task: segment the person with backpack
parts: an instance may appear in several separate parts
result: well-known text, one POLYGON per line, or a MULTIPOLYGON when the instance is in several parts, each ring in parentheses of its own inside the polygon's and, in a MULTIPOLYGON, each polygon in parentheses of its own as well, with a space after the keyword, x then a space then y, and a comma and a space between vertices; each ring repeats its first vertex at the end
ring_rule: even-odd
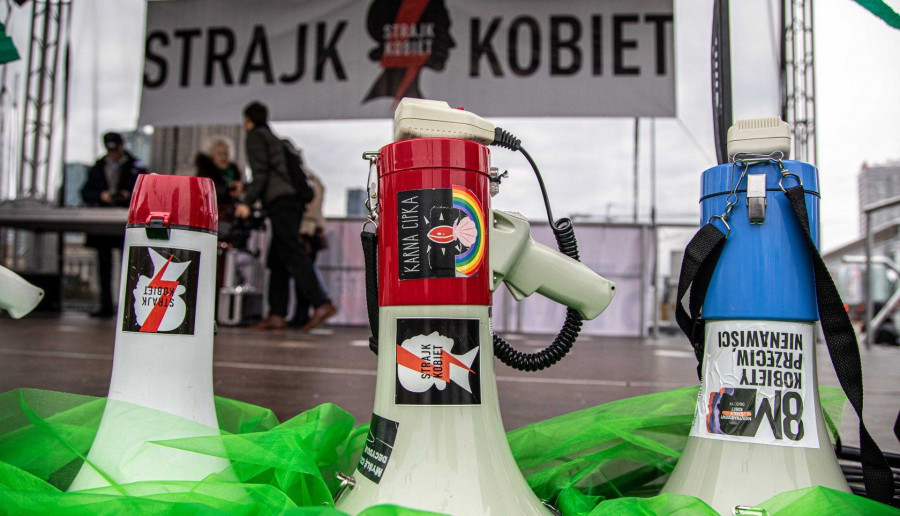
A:
POLYGON ((269 289, 269 316, 258 325, 257 329, 278 330, 286 328, 286 319, 289 291, 289 279, 293 278, 299 289, 314 308, 309 320, 301 329, 309 330, 320 325, 337 313, 337 309, 329 298, 315 272, 310 257, 302 247, 297 235, 305 205, 311 198, 311 187, 289 170, 290 152, 293 148, 277 137, 268 126, 268 107, 254 100, 243 109, 244 125, 247 132, 246 145, 247 160, 252 172, 252 180, 245 188, 242 202, 235 207, 235 218, 248 218, 251 213, 250 207, 259 200, 267 213, 271 226, 272 234, 267 261, 270 270, 269 289))

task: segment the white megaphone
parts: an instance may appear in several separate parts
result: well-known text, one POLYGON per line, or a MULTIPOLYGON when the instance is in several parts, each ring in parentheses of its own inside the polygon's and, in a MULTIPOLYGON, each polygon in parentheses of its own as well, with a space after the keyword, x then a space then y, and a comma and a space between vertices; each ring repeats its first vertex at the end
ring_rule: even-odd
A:
POLYGON ((98 431, 84 465, 70 487, 70 491, 141 481, 199 480, 226 469, 230 463, 225 459, 181 450, 152 443, 160 440, 215 435, 219 433, 214 403, 212 374, 217 227, 216 195, 212 181, 206 178, 154 175, 140 175, 133 194, 125 236, 113 368, 108 398, 98 431))
MULTIPOLYGON (((702 317, 705 323, 704 347, 700 393, 688 443, 662 492, 686 494, 702 499, 720 513, 731 514, 739 506, 753 506, 779 493, 817 485, 850 492, 834 453, 821 408, 816 377, 815 326, 818 314, 814 277, 806 236, 783 190, 801 180, 809 213, 809 228, 814 242, 818 239, 818 180, 816 168, 803 162, 784 160, 790 149, 790 127, 776 118, 740 121, 728 131, 728 156, 737 156, 737 163, 716 166, 704 172, 702 180, 702 221, 725 222, 720 229, 727 234, 702 306, 702 317)), ((681 275, 684 279, 690 260, 699 261, 697 249, 688 246, 681 275)), ((690 296, 699 295, 694 280, 690 296)))
MULTIPOLYGON (((577 261, 531 240, 528 223, 519 216, 490 210, 491 182, 488 144, 494 140, 494 126, 468 112, 450 109, 447 103, 404 99, 396 110, 395 143, 385 146, 373 159, 378 171, 377 207, 378 359, 375 402, 370 432, 355 474, 343 478, 347 488, 337 497, 336 508, 352 514, 377 504, 397 504, 417 509, 462 516, 487 515, 550 515, 550 510, 533 494, 514 461, 501 420, 494 371, 494 346, 491 323, 491 292, 504 280, 517 299, 536 292, 574 308, 585 318, 597 317, 611 301, 616 287, 577 261), (404 139, 424 135, 428 138, 404 139)), ((568 351, 556 349, 533 355, 520 354, 502 343, 498 357, 525 370, 548 367, 568 351)), ((372 233, 364 233, 367 256, 367 291, 372 277, 372 233)), ((569 346, 580 328, 580 318, 570 309, 570 316, 576 323, 569 346)))
POLYGON ((44 294, 43 289, 35 286, 25 280, 17 274, 0 265, 0 309, 4 309, 15 319, 20 319, 35 309, 43 298, 44 294))

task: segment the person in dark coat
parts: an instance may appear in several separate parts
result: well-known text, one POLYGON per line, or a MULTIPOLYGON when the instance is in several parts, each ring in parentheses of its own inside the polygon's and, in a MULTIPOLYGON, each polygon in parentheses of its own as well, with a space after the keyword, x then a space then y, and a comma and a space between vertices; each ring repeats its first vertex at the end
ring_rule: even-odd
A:
MULTIPOLYGON (((131 199, 131 195, 139 175, 147 172, 144 164, 125 149, 123 137, 118 133, 108 132, 103 135, 103 142, 107 153, 95 162, 88 174, 86 182, 80 192, 85 205, 99 207, 128 207, 131 199)), ((94 235, 88 233, 85 246, 97 248, 97 274, 99 282, 100 308, 90 315, 97 317, 112 317, 115 313, 112 289, 112 252, 114 248, 122 249, 124 236, 94 235)))
POLYGON ((289 294, 289 279, 292 278, 303 292, 303 296, 314 308, 309 320, 301 329, 309 330, 321 324, 337 313, 337 308, 332 303, 316 275, 312 261, 301 245, 299 237, 300 222, 305 208, 294 187, 287 169, 283 143, 268 127, 268 109, 263 103, 253 102, 246 106, 243 113, 246 135, 246 150, 248 163, 252 171, 252 181, 246 186, 243 201, 235 209, 235 217, 245 218, 250 215, 250 206, 260 200, 270 220, 272 235, 268 256, 268 265, 270 269, 269 290, 270 315, 258 325, 258 329, 285 329, 289 294))

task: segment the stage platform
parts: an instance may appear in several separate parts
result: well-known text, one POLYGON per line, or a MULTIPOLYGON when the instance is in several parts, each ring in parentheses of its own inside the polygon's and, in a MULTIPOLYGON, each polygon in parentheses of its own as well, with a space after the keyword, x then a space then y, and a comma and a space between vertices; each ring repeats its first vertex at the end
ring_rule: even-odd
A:
MULTIPOLYGON (((334 402, 352 413, 358 422, 369 422, 374 396, 376 357, 368 350, 368 329, 363 327, 324 327, 305 334, 298 331, 262 332, 244 328, 221 328, 216 336, 214 360, 215 393, 273 409, 282 420, 323 402, 334 402)), ((577 342, 571 354, 551 369, 535 373, 523 373, 496 362, 502 414, 507 429, 623 398, 697 384, 695 356, 684 338, 667 337, 659 339, 584 337, 577 342)), ((92 319, 82 314, 67 314, 56 317, 33 315, 19 321, 0 316, 0 393, 21 386, 100 396, 106 395, 110 378, 115 334, 113 319, 92 319)), ((900 445, 892 430, 900 405, 900 349, 877 346, 870 351, 862 350, 867 426, 885 451, 900 452, 900 445)), ((523 351, 535 351, 544 346, 552 337, 529 335, 505 335, 510 342, 523 351)), ((840 431, 845 444, 858 445, 856 417, 848 404, 840 431)), ((838 385, 823 343, 817 347, 820 381, 827 385, 838 385)))

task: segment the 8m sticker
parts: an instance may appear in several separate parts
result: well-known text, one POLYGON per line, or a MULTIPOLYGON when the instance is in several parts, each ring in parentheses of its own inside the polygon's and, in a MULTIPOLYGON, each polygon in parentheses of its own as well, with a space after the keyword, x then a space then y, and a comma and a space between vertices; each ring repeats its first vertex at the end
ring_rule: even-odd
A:
POLYGON ((402 318, 397 320, 397 375, 395 400, 397 404, 426 405, 480 405, 479 319, 452 319, 402 318))
POLYGON ((187 335, 194 335, 200 251, 157 247, 131 246, 129 250, 124 315, 122 325, 123 331, 148 333, 163 333, 187 335))
POLYGON ((818 443, 811 353, 814 353, 813 324, 769 321, 713 321, 707 323, 702 382, 696 415, 690 435, 713 439, 774 445, 816 448, 818 443))
POLYGON ((485 215, 479 200, 469 189, 458 185, 451 188, 410 190, 398 192, 398 255, 399 276, 400 280, 436 278, 470 277, 478 271, 483 263, 486 249, 485 215))
POLYGON ((390 458, 399 428, 399 423, 373 413, 372 420, 357 470, 367 478, 377 484, 380 482, 390 458))

